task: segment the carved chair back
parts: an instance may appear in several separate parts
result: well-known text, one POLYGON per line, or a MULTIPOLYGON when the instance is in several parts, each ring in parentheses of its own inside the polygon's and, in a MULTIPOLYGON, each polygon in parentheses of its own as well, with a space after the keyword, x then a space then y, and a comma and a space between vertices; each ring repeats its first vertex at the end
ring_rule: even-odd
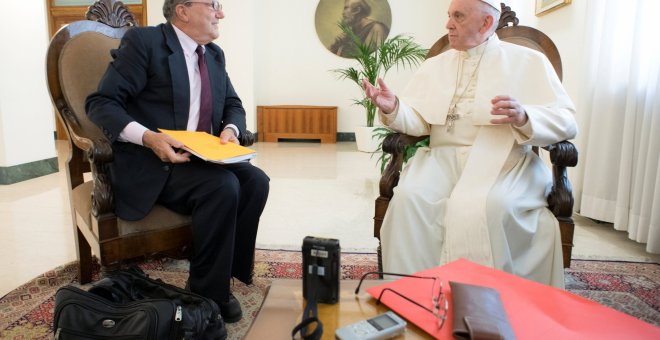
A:
MULTIPOLYGON (((560 80, 562 79, 562 64, 559 52, 553 41, 544 33, 532 27, 518 25, 519 21, 514 11, 511 11, 510 7, 503 5, 503 11, 496 31, 499 39, 505 41, 533 49, 543 53, 549 60, 553 66, 560 80)), ((427 54, 426 59, 430 58, 450 49, 448 37, 449 36, 445 35, 435 42, 427 54)))
POLYGON ((102 266, 116 266, 121 260, 177 249, 182 249, 191 242, 190 229, 190 217, 177 214, 158 205, 145 219, 138 221, 127 221, 117 218, 114 213, 113 196, 108 168, 113 156, 110 143, 97 126, 88 119, 84 108, 86 97, 95 90, 111 59, 110 51, 117 47, 125 32, 135 26, 135 18, 119 0, 99 0, 89 7, 85 20, 73 22, 61 28, 51 40, 47 55, 47 73, 50 95, 58 113, 58 117, 66 128, 71 151, 66 167, 69 193, 78 257, 80 261, 79 275, 81 283, 90 282, 92 270, 92 252, 97 256, 102 266))

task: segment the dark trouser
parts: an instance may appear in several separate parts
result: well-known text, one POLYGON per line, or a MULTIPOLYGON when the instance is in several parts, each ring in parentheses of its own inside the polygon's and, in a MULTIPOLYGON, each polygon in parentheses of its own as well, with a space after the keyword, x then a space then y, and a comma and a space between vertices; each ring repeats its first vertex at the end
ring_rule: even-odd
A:
POLYGON ((221 165, 205 162, 193 157, 191 162, 174 165, 169 178, 158 199, 158 203, 175 211, 192 215, 193 255, 190 262, 190 272, 189 283, 191 291, 210 298, 217 302, 224 302, 228 301, 230 280, 232 276, 246 283, 250 283, 252 279, 255 245, 259 219, 265 205, 269 190, 269 179, 262 170, 248 163, 221 165))

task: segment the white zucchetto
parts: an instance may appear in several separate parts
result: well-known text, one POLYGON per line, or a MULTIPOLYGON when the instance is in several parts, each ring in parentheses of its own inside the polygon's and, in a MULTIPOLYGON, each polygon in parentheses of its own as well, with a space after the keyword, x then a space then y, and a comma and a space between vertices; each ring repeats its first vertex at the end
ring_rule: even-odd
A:
POLYGON ((501 12, 501 1, 497 0, 480 0, 483 2, 493 7, 497 10, 501 12))

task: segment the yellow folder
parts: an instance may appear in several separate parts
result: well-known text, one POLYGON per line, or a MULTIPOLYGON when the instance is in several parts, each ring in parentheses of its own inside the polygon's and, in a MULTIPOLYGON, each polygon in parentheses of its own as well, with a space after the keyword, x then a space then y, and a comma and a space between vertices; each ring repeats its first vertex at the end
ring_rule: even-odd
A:
POLYGON ((184 144, 184 149, 194 155, 206 161, 224 164, 227 164, 250 160, 256 156, 256 151, 246 147, 230 142, 221 145, 219 137, 214 136, 205 132, 172 130, 159 129, 159 131, 168 135, 180 142, 184 144))

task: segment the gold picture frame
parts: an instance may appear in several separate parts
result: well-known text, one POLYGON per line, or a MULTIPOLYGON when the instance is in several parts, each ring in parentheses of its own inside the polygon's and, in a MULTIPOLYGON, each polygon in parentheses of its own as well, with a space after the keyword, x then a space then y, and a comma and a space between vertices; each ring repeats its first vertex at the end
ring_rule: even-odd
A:
POLYGON ((572 0, 536 0, 535 12, 536 16, 544 15, 548 13, 566 5, 570 4, 572 0))

